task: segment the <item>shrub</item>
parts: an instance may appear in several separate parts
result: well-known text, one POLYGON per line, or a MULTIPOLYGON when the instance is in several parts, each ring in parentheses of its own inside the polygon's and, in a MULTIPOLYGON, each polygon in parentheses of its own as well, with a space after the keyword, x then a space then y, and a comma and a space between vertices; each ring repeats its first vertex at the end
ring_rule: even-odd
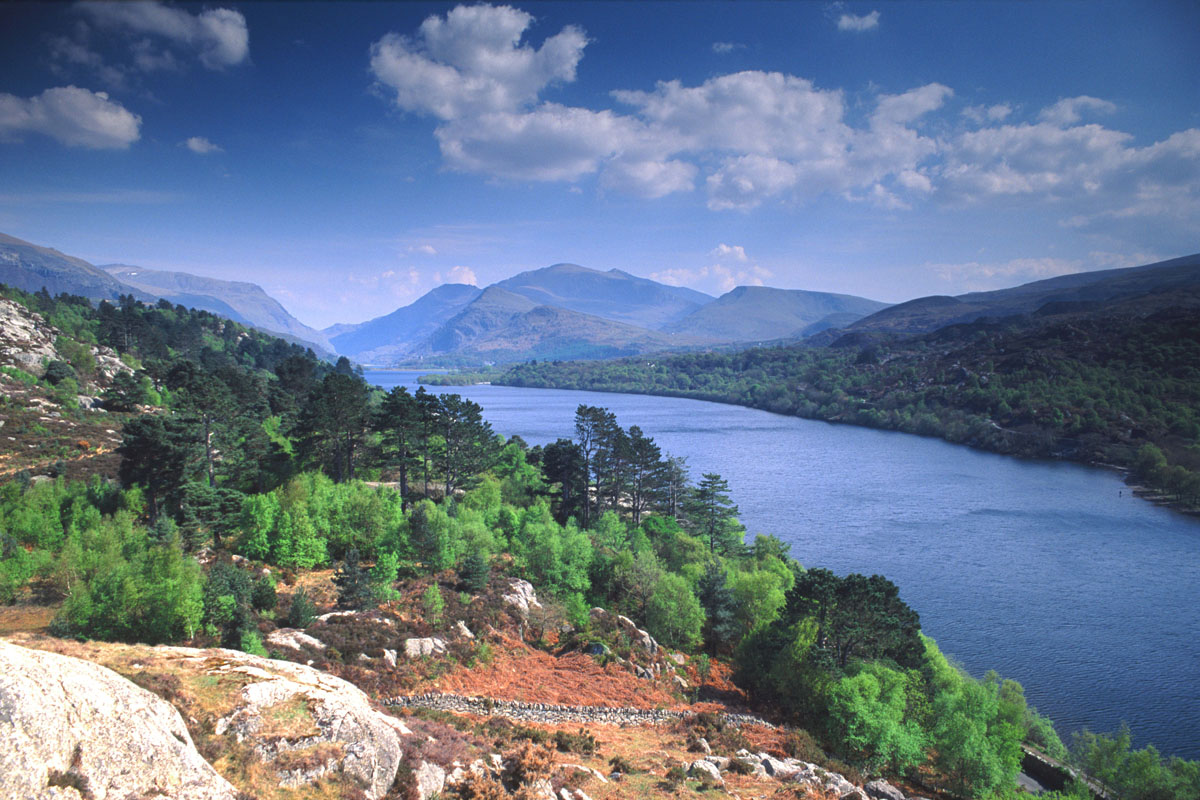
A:
POLYGON ((300 587, 293 593, 287 621, 290 626, 296 628, 305 628, 312 623, 316 616, 316 608, 309 598, 304 588, 300 587))
POLYGON ((593 755, 597 752, 598 746, 596 738, 581 727, 579 732, 574 734, 564 731, 555 732, 554 739, 555 745, 560 752, 571 753, 578 753, 586 755, 593 755))

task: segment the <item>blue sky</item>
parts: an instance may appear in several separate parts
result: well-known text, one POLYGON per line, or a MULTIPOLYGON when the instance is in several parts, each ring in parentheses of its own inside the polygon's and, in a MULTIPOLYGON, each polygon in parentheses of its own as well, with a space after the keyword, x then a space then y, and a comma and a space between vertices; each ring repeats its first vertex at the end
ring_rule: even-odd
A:
POLYGON ((561 261, 624 271, 717 294, 744 283, 852 293, 887 301, 1000 287, 1079 270, 1135 265, 1200 250, 1200 3, 1182 2, 835 3, 519 3, 511 6, 402 3, 0 4, 0 231, 100 263, 119 262, 257 282, 311 326, 359 321, 388 312, 445 281, 489 282, 561 261))

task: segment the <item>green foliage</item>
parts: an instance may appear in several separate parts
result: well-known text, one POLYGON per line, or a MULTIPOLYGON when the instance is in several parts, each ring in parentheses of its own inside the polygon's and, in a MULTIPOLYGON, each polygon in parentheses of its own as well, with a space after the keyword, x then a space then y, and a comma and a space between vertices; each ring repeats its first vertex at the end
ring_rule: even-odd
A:
POLYGON ((703 641, 702 632, 704 621, 704 612, 687 582, 680 576, 665 572, 660 578, 646 606, 646 623, 651 634, 666 646, 691 650, 703 641))
POLYGON ((332 579, 338 590, 338 608, 356 610, 364 609, 372 602, 373 594, 369 572, 362 566, 357 549, 351 548, 332 579))
POLYGON ((466 556, 459 570, 459 583, 470 592, 477 593, 483 591, 486 587, 490 572, 490 566, 485 555, 477 550, 473 550, 466 556))
POLYGON ((429 585, 422 596, 422 608, 424 612, 426 620, 432 625, 439 625, 442 620, 442 616, 445 606, 444 600, 439 586, 436 582, 429 585))
POLYGON ((0 367, 0 373, 9 377, 28 387, 31 387, 37 384, 37 378, 33 375, 18 368, 6 365, 0 367))
POLYGON ((855 672, 840 679, 830 687, 828 704, 831 736, 844 756, 874 772, 885 766, 896 774, 924 762, 926 737, 919 721, 909 711, 914 699, 909 696, 911 683, 905 674, 876 663, 862 664, 855 672))
POLYGON ((1164 759, 1152 745, 1136 751, 1131 748, 1131 737, 1127 727, 1123 726, 1115 735, 1096 734, 1086 730, 1076 734, 1071 749, 1071 761, 1102 787, 1105 793, 1116 800, 1186 800, 1200 796, 1200 761, 1189 761, 1175 757, 1164 759))
POLYGON ((268 574, 259 577, 253 584, 251 599, 251 604, 255 611, 264 611, 273 610, 277 603, 276 583, 272 575, 268 574))
POLYGON ((399 558, 395 553, 385 552, 380 553, 375 564, 370 570, 369 579, 373 596, 378 602, 391 603, 399 598, 399 593, 393 588, 399 572, 399 558))
POLYGON ((316 617, 316 609, 304 588, 300 587, 293 593, 287 619, 287 623, 290 627, 302 629, 311 624, 316 617))
POLYGON ((958 793, 972 797, 985 797, 992 792, 1012 785, 1020 768, 1023 730, 1004 718, 1000 696, 1000 687, 993 681, 979 683, 963 675, 956 688, 940 692, 934 700, 931 743, 936 753, 936 764, 951 778, 958 793))

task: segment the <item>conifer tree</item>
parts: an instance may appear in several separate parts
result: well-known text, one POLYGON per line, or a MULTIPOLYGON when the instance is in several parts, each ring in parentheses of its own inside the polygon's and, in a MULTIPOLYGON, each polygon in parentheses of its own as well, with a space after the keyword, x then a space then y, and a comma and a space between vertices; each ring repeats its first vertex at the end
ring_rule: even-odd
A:
POLYGON ((333 579, 338 589, 338 607, 344 609, 359 610, 368 606, 373 598, 369 572, 362 566, 357 548, 351 548, 333 579))

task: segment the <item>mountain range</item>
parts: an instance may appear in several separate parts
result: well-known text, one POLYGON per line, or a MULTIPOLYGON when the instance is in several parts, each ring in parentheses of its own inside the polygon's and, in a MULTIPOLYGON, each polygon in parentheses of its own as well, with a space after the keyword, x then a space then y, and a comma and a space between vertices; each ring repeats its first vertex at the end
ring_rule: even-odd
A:
POLYGON ((671 286, 615 269, 604 271, 564 263, 521 273, 484 289, 461 285, 441 285, 417 301, 390 314, 356 326, 339 325, 325 329, 337 351, 357 361, 374 364, 418 362, 450 365, 511 362, 532 359, 597 359, 649 352, 801 338, 823 328, 846 325, 887 306, 879 302, 852 296, 765 287, 738 287, 718 298, 687 288, 671 286))
POLYGON ((484 288, 459 283, 439 286, 407 306, 366 322, 334 325, 320 331, 304 325, 257 285, 118 264, 101 266, 0 233, 0 281, 31 292, 44 288, 112 302, 125 293, 147 302, 165 300, 212 312, 310 347, 325 356, 342 355, 360 363, 381 366, 412 364, 459 366, 538 360, 599 359, 662 351, 805 341, 813 345, 829 344, 843 335, 915 334, 981 319, 1070 312, 1117 305, 1145 312, 1168 306, 1200 306, 1200 253, 1141 267, 1081 272, 994 291, 917 298, 894 306, 852 295, 740 285, 718 298, 684 287, 671 286, 615 269, 601 271, 566 262, 523 272, 484 288))

